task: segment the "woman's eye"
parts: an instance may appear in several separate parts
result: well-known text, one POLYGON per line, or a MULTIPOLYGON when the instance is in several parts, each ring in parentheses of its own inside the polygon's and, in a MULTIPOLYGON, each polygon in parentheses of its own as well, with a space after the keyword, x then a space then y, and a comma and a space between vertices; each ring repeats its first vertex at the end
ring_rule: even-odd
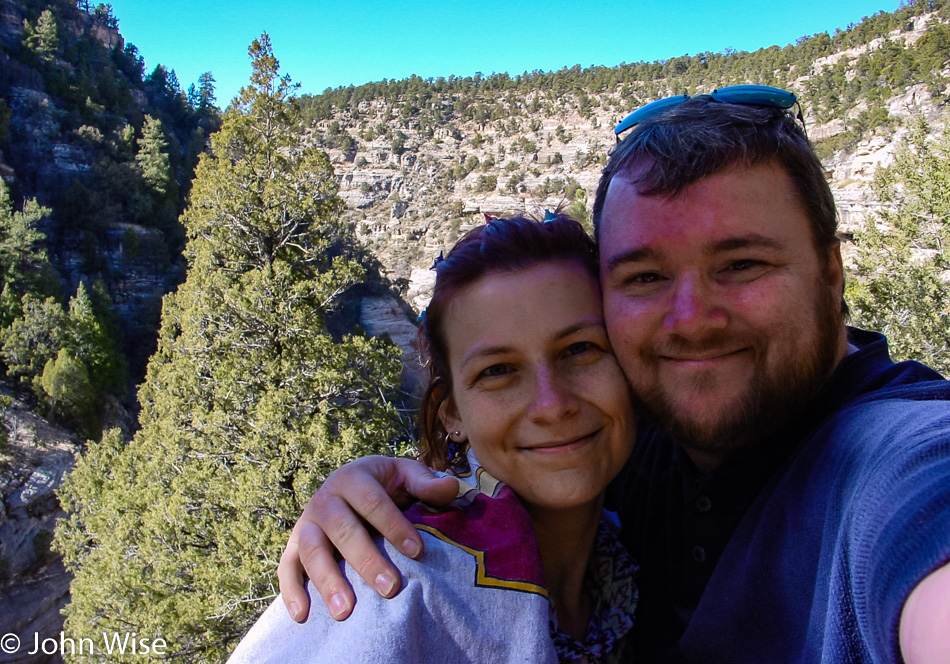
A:
POLYGON ((593 343, 584 341, 586 342, 578 342, 572 343, 566 350, 567 355, 577 355, 581 354, 590 350, 594 347, 593 343))
POLYGON ((484 369, 480 374, 480 376, 491 377, 496 377, 505 375, 511 371, 511 369, 508 365, 502 364, 495 364, 484 369))

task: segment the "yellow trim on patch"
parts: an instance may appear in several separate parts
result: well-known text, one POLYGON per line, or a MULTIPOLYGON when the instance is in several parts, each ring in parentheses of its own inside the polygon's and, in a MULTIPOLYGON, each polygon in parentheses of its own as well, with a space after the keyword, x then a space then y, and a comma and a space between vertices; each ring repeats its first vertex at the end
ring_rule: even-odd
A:
POLYGON ((480 492, 494 498, 502 483, 480 466, 476 472, 476 477, 477 487, 480 492))
POLYGON ((452 539, 433 527, 421 524, 414 524, 416 529, 426 532, 435 537, 472 555, 476 560, 476 585, 481 586, 515 590, 538 594, 546 598, 548 597, 548 591, 544 586, 524 581, 504 580, 489 576, 486 571, 484 559, 485 551, 473 549, 452 539))

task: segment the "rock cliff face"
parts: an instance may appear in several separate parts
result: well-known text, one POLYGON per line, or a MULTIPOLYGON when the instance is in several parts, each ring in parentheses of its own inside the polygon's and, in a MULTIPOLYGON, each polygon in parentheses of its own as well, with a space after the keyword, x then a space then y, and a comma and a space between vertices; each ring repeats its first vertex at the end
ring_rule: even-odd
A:
MULTIPOLYGON (((12 399, 9 406, 0 411, 0 420, 6 435, 6 443, 0 443, 0 635, 15 633, 23 644, 33 643, 35 633, 43 638, 58 637, 63 625, 62 608, 67 604, 72 576, 67 572, 59 555, 50 548, 57 521, 66 516, 55 493, 70 470, 82 448, 82 441, 72 432, 50 424, 32 410, 29 404, 12 399)), ((60 656, 28 655, 25 644, 17 653, 0 653, 0 664, 38 664, 63 661, 60 656)), ((110 401, 105 424, 107 428, 118 427, 126 436, 132 430, 132 416, 115 401, 110 401)))
POLYGON ((403 361, 402 390, 412 396, 420 396, 425 389, 427 382, 426 371, 419 358, 418 329, 409 319, 405 308, 391 295, 366 296, 360 301, 359 324, 369 334, 376 337, 388 336, 403 352, 403 361))

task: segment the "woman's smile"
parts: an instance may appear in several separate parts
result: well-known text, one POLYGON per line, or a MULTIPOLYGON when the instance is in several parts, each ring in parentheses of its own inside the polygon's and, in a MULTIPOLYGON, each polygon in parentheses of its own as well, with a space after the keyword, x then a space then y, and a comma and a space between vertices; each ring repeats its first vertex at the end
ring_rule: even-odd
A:
POLYGON ((587 446, 595 443, 596 436, 601 430, 560 441, 552 441, 531 445, 521 445, 517 448, 524 451, 545 454, 561 454, 575 452, 587 446))

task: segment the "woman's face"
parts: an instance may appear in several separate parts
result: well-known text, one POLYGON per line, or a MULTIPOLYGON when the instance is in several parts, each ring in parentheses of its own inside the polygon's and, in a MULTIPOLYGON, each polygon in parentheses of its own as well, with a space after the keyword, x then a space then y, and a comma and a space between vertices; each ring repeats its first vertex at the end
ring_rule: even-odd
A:
POLYGON ((460 431, 459 439, 468 440, 481 464, 494 476, 511 486, 528 507, 564 509, 596 501, 627 459, 634 441, 634 420, 626 382, 611 351, 604 328, 600 291, 594 278, 576 262, 567 260, 543 263, 521 271, 490 273, 459 292, 448 307, 445 330, 452 376, 452 396, 439 411, 447 432, 460 431))

